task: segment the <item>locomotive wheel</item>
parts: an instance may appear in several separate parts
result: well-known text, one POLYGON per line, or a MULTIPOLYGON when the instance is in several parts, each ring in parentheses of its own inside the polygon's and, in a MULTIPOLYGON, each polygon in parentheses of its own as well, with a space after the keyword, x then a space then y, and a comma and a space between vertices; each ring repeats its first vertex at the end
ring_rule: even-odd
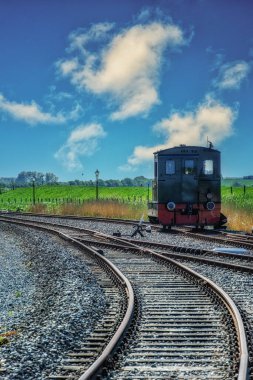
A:
POLYGON ((162 232, 170 232, 171 230, 171 225, 162 225, 162 232))
POLYGON ((153 224, 158 224, 159 223, 157 218, 155 217, 148 217, 150 223, 153 224))

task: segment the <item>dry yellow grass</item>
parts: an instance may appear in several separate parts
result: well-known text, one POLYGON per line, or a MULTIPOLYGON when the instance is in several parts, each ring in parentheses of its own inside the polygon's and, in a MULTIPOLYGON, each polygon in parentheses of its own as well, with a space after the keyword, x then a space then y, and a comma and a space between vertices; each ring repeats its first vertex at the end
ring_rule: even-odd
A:
POLYGON ((56 206, 52 206, 49 208, 43 204, 37 204, 30 207, 29 210, 30 212, 39 213, 46 213, 48 212, 63 215, 90 216, 95 217, 114 218, 131 219, 135 219, 139 220, 144 214, 144 218, 147 219, 147 206, 144 204, 130 204, 122 203, 115 201, 103 201, 90 201, 83 204, 65 204, 56 206))
POLYGON ((146 210, 146 206, 142 204, 139 205, 125 204, 114 201, 92 201, 84 203, 83 205, 75 205, 67 204, 60 206, 60 211, 59 209, 61 215, 72 215, 89 216, 96 217, 113 218, 136 219, 141 219, 142 215, 147 213, 146 210))
MULTIPOLYGON (((139 220, 144 214, 144 219, 147 220, 147 206, 144 204, 136 204, 138 205, 122 203, 115 201, 101 201, 90 201, 80 205, 76 204, 66 204, 55 206, 50 206, 50 208, 44 204, 37 204, 30 207, 29 211, 36 213, 52 213, 62 215, 91 216, 89 217, 119 218, 126 219, 134 219, 139 220)), ((223 205, 222 211, 228 219, 228 229, 240 231, 244 231, 250 233, 252 232, 253 224, 253 213, 248 211, 233 208, 232 206, 227 206, 223 205)))
POLYGON ((47 210, 47 206, 46 204, 38 203, 34 205, 32 205, 29 207, 27 209, 28 212, 36 213, 38 214, 43 213, 47 213, 48 209, 47 210))
POLYGON ((224 206, 223 204, 222 211, 226 216, 228 220, 227 227, 228 225, 228 229, 239 231, 242 231, 250 233, 252 232, 253 224, 253 213, 249 211, 242 210, 233 208, 232 206, 224 206))

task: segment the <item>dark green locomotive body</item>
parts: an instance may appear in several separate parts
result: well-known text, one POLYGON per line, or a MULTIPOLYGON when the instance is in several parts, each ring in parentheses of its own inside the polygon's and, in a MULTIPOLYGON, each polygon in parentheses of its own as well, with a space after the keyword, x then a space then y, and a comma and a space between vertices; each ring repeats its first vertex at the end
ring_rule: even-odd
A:
POLYGON ((212 225, 216 227, 224 223, 225 219, 221 212, 221 184, 220 161, 220 151, 211 148, 192 146, 182 146, 162 150, 154 153, 154 174, 152 202, 149 205, 148 215, 151 222, 158 222, 165 226, 188 224, 197 226, 212 225))

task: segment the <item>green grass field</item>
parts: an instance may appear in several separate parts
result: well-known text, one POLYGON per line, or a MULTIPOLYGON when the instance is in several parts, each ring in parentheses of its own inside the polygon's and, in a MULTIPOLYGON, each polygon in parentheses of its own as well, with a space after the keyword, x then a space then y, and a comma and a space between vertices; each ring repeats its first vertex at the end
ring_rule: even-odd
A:
POLYGON ((239 209, 250 212, 253 212, 253 187, 247 187, 246 186, 245 191, 243 187, 233 187, 231 193, 231 187, 222 187, 222 202, 224 205, 228 205, 234 207, 234 208, 239 210, 239 209))
POLYGON ((222 186, 226 187, 230 186, 229 187, 236 185, 235 184, 237 185, 250 187, 253 186, 253 181, 252 179, 234 178, 225 178, 227 179, 222 179, 222 186))
MULTIPOLYGON (((95 187, 71 186, 42 186, 35 188, 35 203, 54 204, 52 205, 67 203, 82 203, 86 201, 91 201, 96 199, 96 191, 95 187)), ((126 203, 147 203, 148 189, 144 187, 99 187, 99 200, 115 200, 126 203)), ((18 188, 14 190, 10 190, 1 194, 0 195, 0 209, 16 210, 18 208, 25 210, 33 203, 33 191, 32 186, 28 188, 18 188)))
MULTIPOLYGON (((144 187, 99 187, 99 202, 95 201, 96 195, 96 191, 95 187, 72 186, 42 186, 35 188, 35 197, 36 205, 32 206, 33 200, 33 191, 32 187, 12 190, 0 194, 0 209, 5 210, 20 210, 24 211, 58 213, 64 215, 80 215, 138 219, 143 215, 147 220, 147 210, 148 188, 144 187)), ((253 224, 253 186, 239 187, 233 187, 231 192, 231 186, 222 186, 222 211, 228 218, 228 226, 230 229, 241 230, 251 232, 253 224)), ((151 188, 149 198, 151 201, 151 188)))
MULTIPOLYGON (((42 186, 35 188, 35 202, 38 203, 48 204, 77 203, 82 203, 86 201, 91 201, 96 199, 96 191, 95 187, 72 186, 42 186)), ((146 203, 148 196, 148 189, 144 187, 99 187, 99 200, 115 200, 126 203, 146 203)), ((231 187, 226 186, 222 186, 222 202, 226 205, 232 205, 236 208, 251 211, 253 211, 253 187, 247 186, 244 190, 244 187, 233 187, 231 193, 231 187)), ((0 194, 0 208, 3 209, 15 210, 19 208, 25 209, 33 203, 33 190, 31 186, 26 188, 18 188, 14 190, 10 190, 0 194)), ((148 198, 151 199, 151 190, 148 198)))

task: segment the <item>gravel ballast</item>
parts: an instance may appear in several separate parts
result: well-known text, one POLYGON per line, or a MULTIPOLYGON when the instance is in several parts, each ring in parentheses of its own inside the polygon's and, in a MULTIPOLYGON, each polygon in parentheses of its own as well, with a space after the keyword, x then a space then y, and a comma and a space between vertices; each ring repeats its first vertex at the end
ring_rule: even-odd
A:
POLYGON ((0 294, 1 298, 0 309, 0 336, 9 342, 0 346, 0 377, 6 380, 24 380, 46 379, 48 375, 54 371, 61 360, 68 352, 81 346, 86 336, 90 334, 95 323, 101 318, 106 308, 106 304, 103 291, 99 286, 89 268, 85 263, 83 256, 77 248, 71 247, 59 238, 51 234, 4 223, 0 223, 0 294), (6 372, 1 372, 4 368, 6 372))
MULTIPOLYGON (((115 232, 120 232, 123 238, 130 238, 135 228, 134 222, 131 224, 126 224, 114 222, 109 222, 111 223, 101 221, 78 219, 51 217, 30 216, 25 214, 19 217, 23 219, 45 222, 47 222, 88 229, 100 232, 111 235, 115 232)), ((133 239, 141 240, 145 240, 157 243, 171 244, 177 246, 198 249, 202 249, 211 250, 220 247, 224 247, 231 248, 231 245, 212 241, 204 240, 198 240, 192 236, 187 236, 182 234, 174 233, 164 233, 152 227, 152 231, 153 232, 149 233, 144 230, 143 233, 144 237, 141 237, 138 233, 133 239)))
MULTIPOLYGON (((0 282, 1 299, 9 300, 0 306, 1 326, 5 325, 5 331, 18 330, 18 334, 10 339, 12 344, 0 346, 0 359, 6 359, 5 366, 9 371, 4 379, 8 380, 25 379, 46 379, 48 374, 53 372, 60 360, 65 356, 67 351, 77 347, 91 331, 95 321, 99 320, 105 309, 105 300, 104 295, 94 279, 92 274, 80 257, 79 251, 75 248, 71 248, 57 237, 36 230, 16 226, 12 224, 0 223, 0 266, 4 261, 4 275, 0 282), (15 271, 20 272, 16 278, 15 271)), ((125 237, 130 237, 134 230, 134 225, 126 225, 118 223, 108 223, 101 221, 66 219, 62 218, 29 217, 25 219, 46 221, 50 223, 89 229, 111 235, 118 230, 125 237)), ((210 249, 227 246, 216 242, 196 240, 192 237, 174 233, 161 233, 153 228, 152 233, 144 232, 144 238, 137 234, 135 239, 148 240, 153 242, 166 243, 189 248, 210 249)), ((207 275, 212 278, 211 273, 217 270, 212 267, 207 275)), ((194 267, 194 264, 188 265, 194 267)))

